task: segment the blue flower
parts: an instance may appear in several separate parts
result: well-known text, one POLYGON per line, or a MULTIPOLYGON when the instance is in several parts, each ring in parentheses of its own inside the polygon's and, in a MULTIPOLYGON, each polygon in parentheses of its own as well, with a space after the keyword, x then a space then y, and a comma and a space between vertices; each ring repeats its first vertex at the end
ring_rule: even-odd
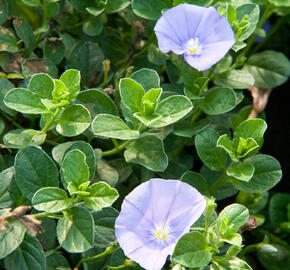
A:
POLYGON ((206 201, 198 191, 186 183, 176 180, 151 179, 135 188, 130 194, 125 197, 122 205, 120 214, 115 223, 115 233, 118 241, 126 256, 132 260, 138 263, 144 268, 148 270, 160 270, 165 263, 167 256, 172 254, 179 238, 190 230, 190 226, 201 216, 206 206, 206 201))
POLYGON ((157 37, 160 50, 165 53, 171 51, 178 55, 183 54, 187 63, 198 70, 203 71, 208 69, 220 60, 225 55, 235 42, 234 33, 229 23, 226 18, 218 13, 214 7, 208 7, 208 8, 190 4, 181 4, 166 11, 163 14, 157 22, 154 29, 157 37))

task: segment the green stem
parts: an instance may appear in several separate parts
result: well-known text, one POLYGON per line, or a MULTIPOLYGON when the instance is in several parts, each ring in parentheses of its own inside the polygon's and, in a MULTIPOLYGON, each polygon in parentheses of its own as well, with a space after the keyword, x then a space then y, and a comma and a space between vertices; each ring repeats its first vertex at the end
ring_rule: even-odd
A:
POLYGON ((286 21, 286 17, 280 17, 276 22, 274 25, 271 29, 268 35, 260 42, 256 45, 252 51, 254 53, 255 53, 261 49, 269 40, 277 31, 286 21))
POLYGON ((54 122, 59 113, 60 113, 61 109, 62 108, 57 108, 55 113, 52 115, 51 119, 47 122, 45 126, 41 131, 45 133, 46 133, 51 126, 54 122))
MULTIPOLYGON (((256 29, 258 29, 262 28, 266 20, 273 14, 275 10, 272 5, 267 5, 264 13, 256 29)), ((255 39, 257 35, 255 31, 254 34, 249 38, 247 46, 244 51, 244 53, 245 55, 249 53, 250 50, 254 43, 255 39)))
POLYGON ((120 144, 118 148, 116 147, 110 150, 103 152, 103 156, 108 156, 116 154, 120 152, 124 149, 125 149, 127 145, 128 145, 133 141, 129 140, 127 141, 126 141, 121 144, 120 144))
POLYGON ((76 268, 79 268, 81 264, 88 261, 95 260, 110 254, 118 247, 114 246, 110 246, 108 247, 107 247, 105 251, 99 254, 94 256, 81 259, 77 265, 76 268))
POLYGON ((124 263, 124 264, 117 266, 108 266, 108 268, 109 270, 113 270, 122 269, 134 264, 134 262, 128 259, 126 259, 124 263))
POLYGON ((224 183, 227 178, 226 170, 224 170, 222 175, 221 176, 216 182, 209 190, 208 192, 210 196, 211 195, 212 195, 216 189, 224 183))
POLYGON ((190 118, 191 123, 195 122, 196 119, 201 115, 202 111, 200 108, 196 108, 196 110, 195 108, 192 114, 191 119, 190 118))
POLYGON ((61 249, 61 246, 60 245, 55 248, 51 250, 49 250, 45 252, 45 256, 47 257, 61 249))
POLYGON ((14 119, 6 114, 0 110, 1 117, 2 115, 7 121, 11 123, 16 127, 20 129, 24 129, 24 127, 23 127, 18 123, 15 121, 14 120, 14 119))

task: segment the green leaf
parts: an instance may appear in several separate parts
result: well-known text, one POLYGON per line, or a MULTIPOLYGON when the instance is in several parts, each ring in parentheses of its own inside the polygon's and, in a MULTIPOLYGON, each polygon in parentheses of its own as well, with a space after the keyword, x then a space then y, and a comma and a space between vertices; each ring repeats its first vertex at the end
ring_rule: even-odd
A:
POLYGON ((163 171, 167 168, 168 164, 168 159, 165 153, 163 143, 158 137, 151 135, 143 136, 132 142, 124 153, 125 161, 132 163, 139 164, 150 170, 155 171, 163 171))
POLYGON ((29 90, 22 88, 16 88, 9 91, 4 98, 4 104, 8 107, 17 111, 24 113, 32 114, 36 114, 47 113, 48 111, 46 107, 42 104, 41 99, 38 95, 29 90))
POLYGON ((269 0, 270 3, 275 4, 273 5, 280 7, 281 5, 281 7, 285 6, 286 7, 290 7, 290 1, 288 0, 269 0))
POLYGON ((136 71, 132 74, 130 78, 134 80, 134 81, 138 83, 143 87, 146 92, 151 89, 154 88, 159 88, 160 86, 160 80, 158 74, 155 70, 147 68, 143 68, 136 71))
POLYGON ((34 208, 40 211, 43 211, 51 213, 59 212, 68 208, 72 206, 73 204, 73 200, 67 197, 67 193, 63 190, 59 188, 55 187, 47 187, 39 190, 35 193, 32 199, 32 204, 34 208))
POLYGON ((139 132, 128 127, 120 117, 112 115, 106 114, 100 114, 95 117, 95 118, 92 123, 92 130, 95 135, 100 136, 111 138, 114 138, 124 140, 129 140, 133 139, 138 138, 139 134, 139 132))
POLYGON ((15 158, 15 176, 16 182, 19 188, 23 194, 25 198, 31 199, 36 191, 43 187, 58 187, 58 171, 55 165, 49 156, 43 151, 37 147, 28 147, 19 151, 15 158))
POLYGON ((261 119, 257 118, 255 119, 249 119, 244 121, 235 129, 234 134, 234 143, 238 143, 240 137, 244 139, 252 138, 253 139, 260 145, 258 146, 262 146, 263 142, 263 137, 264 133, 267 128, 267 125, 265 121, 261 119))
POLYGON ((237 154, 238 158, 243 158, 245 157, 253 154, 256 153, 259 147, 258 143, 252 138, 249 138, 245 139, 241 137, 239 137, 239 140, 237 148, 237 154))
POLYGON ((279 162, 274 158, 270 156, 266 155, 258 154, 260 155, 255 155, 248 158, 243 162, 248 163, 255 167, 255 171, 253 176, 249 182, 242 181, 238 181, 233 182, 234 186, 238 189, 242 191, 252 193, 263 192, 268 190, 274 186, 281 180, 282 174, 281 168, 279 162))
POLYGON ((105 9, 106 13, 110 13, 109 14, 118 12, 124 9, 131 4, 131 0, 107 0, 107 3, 105 9))
POLYGON ((230 88, 214 88, 210 90, 205 94, 204 98, 199 105, 203 111, 207 114, 211 115, 222 114, 227 112, 231 110, 235 107, 237 102, 237 98, 235 92, 230 88))
POLYGON ((153 89, 155 88, 151 89, 147 92, 146 92, 142 98, 142 101, 143 115, 147 116, 152 115, 155 111, 160 98, 162 93, 162 89, 161 88, 153 89))
POLYGON ((52 93, 53 98, 55 101, 59 101, 63 100, 68 99, 70 94, 68 89, 65 84, 61 80, 55 79, 54 78, 54 83, 55 87, 52 93))
POLYGON ((68 69, 70 70, 66 70, 61 76, 60 79, 65 85, 69 91, 70 95, 70 100, 71 100, 75 99, 80 91, 80 84, 81 76, 80 71, 73 69, 68 69))
POLYGON ((38 238, 26 234, 23 241, 19 247, 12 253, 8 255, 5 259, 5 266, 7 270, 16 270, 14 269, 23 270, 46 270, 45 264, 46 266, 46 258, 43 250, 41 245, 37 239, 38 238))
POLYGON ((219 86, 226 87, 228 87, 236 89, 246 89, 252 87, 255 83, 255 79, 250 71, 244 70, 231 70, 219 75, 214 79, 214 83, 219 86))
POLYGON ((149 0, 145 1, 141 0, 133 0, 132 5, 133 12, 138 16, 149 20, 157 20, 161 15, 161 10, 167 8, 166 4, 161 0, 149 0))
POLYGON ((173 128, 173 133, 178 136, 186 137, 190 138, 208 127, 210 125, 211 121, 207 118, 202 119, 196 122, 195 121, 191 121, 190 116, 188 119, 182 120, 175 124, 173 128))
POLYGON ((84 153, 86 157, 86 162, 89 167, 90 171, 90 176, 92 179, 95 174, 96 162, 96 158, 94 150, 90 144, 83 141, 74 141, 72 142, 68 142, 55 146, 52 151, 52 155, 55 161, 59 164, 61 164, 64 156, 70 151, 76 149, 77 149, 84 153))
POLYGON ((279 227, 281 223, 288 221, 287 212, 287 206, 290 202, 290 194, 284 193, 277 193, 273 195, 270 201, 269 208, 269 215, 271 222, 275 227, 279 227))
POLYGON ((237 149, 236 150, 237 146, 232 140, 230 140, 227 134, 225 134, 221 136, 218 138, 217 144, 217 147, 219 147, 226 151, 234 162, 238 162, 238 158, 236 153, 237 149))
POLYGON ((21 0, 22 2, 30 6, 41 6, 41 4, 40 0, 21 0))
MULTIPOLYGON (((14 176, 14 167, 11 167, 1 171, 0 176, 0 208, 4 208, 9 207, 12 205, 12 200, 11 202, 10 195, 8 190, 10 187, 10 186, 12 179, 14 176)), ((1 235, 0 237, 1 239, 1 235)))
POLYGON ((237 232, 238 232, 239 228, 247 222, 249 217, 249 212, 248 210, 245 206, 235 203, 224 208, 219 215, 217 221, 217 231, 223 239, 229 239, 237 232))
POLYGON ((103 209, 99 211, 93 212, 93 215, 95 227, 95 233, 94 246, 100 248, 106 248, 106 247, 114 245, 117 241, 115 237, 115 231, 114 229, 115 221, 119 214, 119 212, 115 209, 111 207, 107 207, 109 208, 103 208, 103 209))
POLYGON ((247 43, 240 41, 236 41, 234 45, 233 45, 231 49, 235 52, 237 53, 238 51, 246 47, 247 45, 247 43))
POLYGON ((103 25, 102 21, 100 17, 90 16, 86 22, 82 25, 82 28, 84 33, 90 36, 95 36, 99 35, 102 31, 103 29, 103 25))
MULTIPOLYGON (((26 227, 19 221, 14 218, 10 218, 6 223, 5 221, 5 226, 0 232, 0 259, 4 258, 5 257, 12 252, 20 245, 23 240, 26 231, 26 227)), ((5 216, 9 213, 9 209, 1 209, 0 212, 0 217, 5 216)))
POLYGON ((176 122, 182 118, 186 115, 191 111, 193 107, 191 101, 187 98, 184 96, 178 95, 174 95, 176 96, 171 96, 161 101, 157 106, 155 113, 160 117, 158 118, 150 124, 151 127, 158 128, 162 127, 167 126, 176 122))
MULTIPOLYGON (((61 64, 59 63, 63 60, 65 51, 65 47, 61 40, 57 39, 49 39, 49 38, 45 40, 43 47, 43 53, 44 57, 56 65, 61 64)), ((52 6, 52 2, 50 5, 52 6)))
POLYGON ((40 145, 44 143, 46 138, 46 133, 37 130, 29 129, 21 130, 23 129, 17 129, 19 130, 14 130, 7 133, 5 135, 3 138, 3 142, 7 147, 12 148, 18 149, 29 146, 36 146, 40 145))
POLYGON ((41 226, 43 230, 44 231, 37 235, 37 236, 39 240, 42 244, 44 249, 47 250, 48 250, 52 249, 56 247, 56 223, 54 219, 50 218, 41 218, 41 226))
POLYGON ((33 92, 39 96, 44 99, 52 99, 52 91, 53 91, 55 86, 54 83, 53 79, 47 74, 43 73, 39 73, 32 76, 29 83, 29 90, 33 92))
POLYGON ((212 0, 173 0, 173 5, 175 6, 180 4, 185 3, 193 4, 201 6, 208 6, 214 1, 212 0))
POLYGON ((0 4, 0 24, 2 24, 7 20, 9 12, 8 5, 8 4, 7 0, 2 0, 0 4))
POLYGON ((57 132, 64 136, 70 137, 79 135, 83 132, 90 126, 91 122, 91 117, 89 111, 82 105, 77 104, 69 107, 64 110, 60 118, 56 127, 57 132))
POLYGON ((80 185, 88 181, 90 177, 89 172, 89 168, 86 162, 86 157, 84 153, 77 149, 68 152, 65 156, 61 164, 60 175, 61 173, 61 179, 63 184, 67 189, 67 185, 71 182, 78 188, 80 185))
POLYGON ((88 190, 90 194, 88 196, 84 197, 84 204, 89 208, 93 209, 97 211, 100 210, 105 207, 111 206, 116 199, 117 199, 119 195, 116 189, 112 188, 107 184, 104 182, 99 182, 92 185, 88 188, 88 190))
POLYGON ((93 244, 94 238, 94 223, 93 218, 90 212, 86 208, 80 207, 72 207, 67 213, 64 217, 59 220, 57 226, 57 235, 58 241, 63 248, 67 251, 71 253, 77 253, 84 252, 91 248, 93 244))
POLYGON ((197 134, 195 140, 195 144, 198 155, 203 162, 206 166, 213 170, 218 170, 225 167, 226 159, 227 159, 226 154, 224 151, 216 146, 219 135, 216 131, 210 128, 208 128, 197 134))
POLYGON ((182 265, 189 268, 198 267, 203 267, 207 265, 211 261, 212 255, 208 246, 207 241, 203 234, 198 232, 192 232, 184 235, 180 238, 175 247, 173 255, 173 261, 182 265))
POLYGON ((252 270, 252 268, 244 261, 237 257, 235 257, 225 260, 219 260, 217 259, 219 258, 215 257, 210 266, 210 270, 232 270, 236 269, 241 270, 252 270))
POLYGON ((107 183, 111 186, 115 186, 118 182, 119 178, 119 174, 118 171, 104 160, 99 160, 96 162, 97 172, 97 178, 107 183))
POLYGON ((198 77, 194 82, 194 83, 186 87, 184 90, 185 95, 189 98, 194 100, 195 99, 201 99, 201 96, 202 94, 207 88, 209 80, 209 78, 205 77, 198 77))
POLYGON ((7 113, 9 115, 13 116, 17 113, 15 111, 6 106, 4 102, 4 98, 8 91, 14 88, 14 85, 9 81, 5 79, 0 77, 0 109, 7 113))
POLYGON ((236 8, 237 20, 240 21, 244 20, 249 23, 248 24, 246 28, 242 30, 238 36, 238 40, 241 41, 245 40, 246 39, 254 32, 259 21, 259 12, 260 14, 259 6, 254 4, 246 4, 240 6, 236 8), (245 15, 247 18, 246 20, 244 17, 245 15))
POLYGON ((126 107, 130 109, 132 113, 137 112, 142 112, 142 98, 145 93, 145 92, 142 86, 132 79, 128 78, 124 78, 120 80, 120 93, 122 101, 126 107))
POLYGON ((232 164, 227 170, 227 174, 242 181, 244 181, 248 182, 253 177, 255 169, 254 166, 248 163, 242 163, 244 162, 237 164, 232 164))
POLYGON ((197 189, 200 193, 205 194, 209 193, 208 192, 208 184, 205 178, 200 174, 196 172, 192 171, 186 171, 182 176, 180 180, 188 184, 197 189))
POLYGON ((255 80, 255 86, 261 88, 273 88, 278 86, 286 82, 290 74, 290 65, 289 61, 286 56, 282 53, 274 51, 268 50, 250 56, 244 68, 244 69, 252 74, 255 80))
POLYGON ((68 262, 64 256, 59 253, 53 253, 47 257, 46 258, 46 270, 71 270, 70 266, 68 262))
POLYGON ((14 28, 18 36, 23 42, 25 45, 26 51, 26 55, 28 56, 32 53, 36 46, 35 38, 32 27, 30 25, 28 22, 21 18, 17 18, 13 20, 13 22, 14 28))
POLYGON ((0 28, 0 52, 2 51, 6 51, 11 53, 15 53, 18 52, 17 40, 14 33, 10 30, 9 29, 2 26, 0 28))
POLYGON ((81 91, 76 99, 88 109, 90 113, 92 118, 93 118, 98 114, 102 113, 105 114, 118 115, 118 112, 117 107, 111 98, 105 93, 102 90, 98 89, 87 89, 89 90, 81 91))
POLYGON ((165 65, 167 58, 168 60, 168 55, 164 53, 156 46, 152 43, 149 45, 147 57, 149 61, 150 62, 156 65, 165 65))

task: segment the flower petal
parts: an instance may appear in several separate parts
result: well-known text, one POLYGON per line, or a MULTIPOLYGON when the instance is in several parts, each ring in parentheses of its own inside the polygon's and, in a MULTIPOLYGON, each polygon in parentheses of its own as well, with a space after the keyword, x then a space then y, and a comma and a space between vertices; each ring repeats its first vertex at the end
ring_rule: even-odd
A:
POLYGON ((203 71, 208 69, 217 62, 224 57, 228 50, 232 47, 233 43, 232 41, 224 41, 226 42, 221 42, 204 45, 202 49, 202 54, 198 56, 196 55, 184 54, 184 57, 187 63, 193 67, 200 71, 203 71))

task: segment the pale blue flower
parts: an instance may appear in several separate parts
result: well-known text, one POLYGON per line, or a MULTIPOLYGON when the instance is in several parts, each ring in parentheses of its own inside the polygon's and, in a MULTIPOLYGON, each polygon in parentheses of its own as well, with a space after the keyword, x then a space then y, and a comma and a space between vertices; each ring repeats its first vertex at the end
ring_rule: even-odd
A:
POLYGON ((214 7, 208 7, 208 8, 190 4, 181 4, 166 11, 163 14, 157 22, 154 29, 157 37, 160 50, 165 53, 171 51, 178 55, 183 54, 187 63, 198 70, 203 71, 208 69, 220 60, 225 55, 235 42, 234 33, 229 23, 226 18, 218 13, 214 7))
POLYGON ((125 197, 122 205, 120 214, 115 223, 115 233, 118 241, 126 256, 132 260, 138 263, 144 268, 148 270, 160 270, 165 263, 168 255, 172 255, 176 244, 179 238, 190 230, 190 226, 201 216, 206 206, 206 201, 200 193, 191 186, 178 180, 151 179, 135 188, 130 194, 125 197))

